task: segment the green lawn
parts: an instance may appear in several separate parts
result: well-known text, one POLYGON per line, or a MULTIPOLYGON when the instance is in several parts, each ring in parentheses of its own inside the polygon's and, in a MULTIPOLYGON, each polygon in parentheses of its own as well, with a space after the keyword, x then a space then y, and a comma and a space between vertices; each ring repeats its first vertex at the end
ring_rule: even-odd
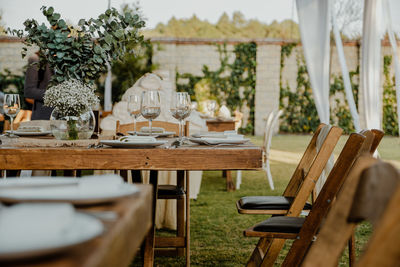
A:
MULTIPOLYGON (((276 189, 272 191, 269 187, 264 173, 259 171, 244 171, 241 189, 234 192, 226 192, 224 179, 221 172, 204 172, 201 191, 197 200, 191 200, 191 266, 244 266, 258 239, 243 237, 242 230, 268 217, 260 215, 241 215, 237 213, 235 203, 240 197, 248 195, 281 195, 296 165, 272 162, 271 167, 276 189)), ((279 135, 273 137, 272 148, 278 150, 302 153, 304 151, 311 137, 303 135, 279 135)), ((400 142, 398 138, 385 137, 379 147, 379 151, 384 159, 400 160, 400 151, 399 146, 400 142)), ((367 224, 363 224, 357 228, 357 248, 359 252, 370 234, 372 228, 367 224)), ((156 257, 156 266, 184 266, 184 258, 156 257)), ((344 254, 339 265, 347 266, 347 258, 344 254)), ((254 143, 261 144, 262 139, 258 137, 251 137, 254 143)), ((283 260, 287 249, 280 254, 279 263, 283 260)), ((340 140, 339 147, 342 147, 347 137, 345 136, 340 140)), ((134 265, 140 261, 137 259, 134 265)))

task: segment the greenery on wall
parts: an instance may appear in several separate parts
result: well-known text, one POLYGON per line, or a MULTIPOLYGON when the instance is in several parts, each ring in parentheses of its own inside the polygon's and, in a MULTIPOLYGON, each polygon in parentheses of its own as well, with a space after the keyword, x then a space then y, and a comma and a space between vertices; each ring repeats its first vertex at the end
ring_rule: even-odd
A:
POLYGON ((395 82, 394 77, 391 77, 390 68, 392 61, 392 56, 388 55, 384 55, 384 68, 383 72, 384 76, 383 93, 383 121, 382 123, 384 132, 389 135, 398 136, 399 132, 399 128, 397 112, 398 104, 397 105, 396 95, 395 82))
POLYGON ((246 127, 240 130, 247 133, 253 133, 254 129, 254 110, 255 106, 254 101, 255 93, 256 71, 256 55, 257 47, 255 43, 252 42, 248 43, 241 43, 234 46, 233 52, 235 56, 233 63, 229 63, 229 55, 225 44, 221 46, 217 45, 220 57, 220 66, 216 71, 211 71, 205 64, 202 70, 203 76, 196 76, 189 73, 176 73, 176 85, 178 91, 187 91, 191 96, 193 101, 200 101, 204 99, 215 99, 220 105, 225 104, 231 110, 240 110, 244 104, 249 108, 250 112, 249 118, 246 127))
MULTIPOLYGON (((288 84, 284 84, 282 74, 285 65, 285 61, 291 54, 297 43, 289 43, 282 46, 281 51, 280 88, 280 107, 284 112, 281 118, 280 130, 284 132, 295 133, 306 133, 313 132, 317 127, 320 122, 316 108, 304 58, 302 54, 296 52, 296 60, 298 69, 296 82, 297 81, 296 89, 292 90, 288 84)), ((343 76, 333 75, 333 80, 330 86, 330 95, 331 103, 335 102, 331 109, 330 119, 331 123, 340 126, 347 133, 354 132, 354 127, 351 116, 344 93, 343 76)), ((358 67, 357 70, 350 72, 350 78, 352 83, 353 95, 358 107, 358 84, 354 83, 359 73, 358 67)))

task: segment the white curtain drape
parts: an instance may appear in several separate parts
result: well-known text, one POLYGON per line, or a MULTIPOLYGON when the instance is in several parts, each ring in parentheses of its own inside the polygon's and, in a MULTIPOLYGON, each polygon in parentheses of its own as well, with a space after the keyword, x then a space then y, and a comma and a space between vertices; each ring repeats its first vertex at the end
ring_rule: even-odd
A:
POLYGON ((317 111, 321 122, 324 123, 329 124, 329 73, 330 41, 330 32, 329 11, 330 7, 329 0, 296 0, 301 37, 308 72, 314 96, 317 111))
MULTIPOLYGON (((400 64, 397 49, 397 43, 393 29, 399 27, 400 25, 397 25, 397 22, 400 24, 400 21, 395 21, 394 22, 393 17, 399 18, 398 14, 393 13, 400 10, 400 0, 393 1, 395 0, 387 1, 389 0, 384 0, 383 7, 384 16, 388 33, 390 43, 392 47, 393 59, 395 70, 395 82, 397 101, 397 108, 398 122, 400 125, 400 68, 400 64)), ((400 136, 400 130, 399 133, 400 136)))
POLYGON ((359 116, 354 99, 350 79, 349 73, 346 62, 342 41, 336 20, 334 11, 331 6, 332 16, 332 23, 334 36, 338 55, 339 61, 341 68, 344 85, 346 98, 353 121, 354 126, 356 131, 359 132, 361 129, 359 120, 359 116))
POLYGON ((370 129, 381 129, 381 114, 382 110, 381 83, 381 46, 382 24, 382 0, 365 0, 364 9, 362 40, 362 48, 360 80, 364 106, 364 119, 366 123, 366 127, 370 129))

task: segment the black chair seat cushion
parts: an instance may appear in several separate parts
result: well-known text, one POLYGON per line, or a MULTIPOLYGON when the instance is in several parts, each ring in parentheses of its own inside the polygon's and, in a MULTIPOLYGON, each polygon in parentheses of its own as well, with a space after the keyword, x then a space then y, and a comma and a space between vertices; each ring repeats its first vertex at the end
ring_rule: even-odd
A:
POLYGON ((164 196, 184 196, 185 194, 183 188, 175 185, 158 185, 158 197, 161 198, 164 196))
POLYGON ((267 232, 290 233, 299 233, 302 226, 306 218, 302 217, 296 217, 278 216, 274 216, 258 224, 254 227, 254 231, 261 232, 267 232))
MULTIPOLYGON (((288 210, 294 198, 293 197, 275 196, 245 196, 247 197, 243 197, 239 200, 240 206, 242 209, 265 210, 288 210)), ((312 206, 310 203, 306 203, 304 207, 305 210, 310 210, 312 206)))

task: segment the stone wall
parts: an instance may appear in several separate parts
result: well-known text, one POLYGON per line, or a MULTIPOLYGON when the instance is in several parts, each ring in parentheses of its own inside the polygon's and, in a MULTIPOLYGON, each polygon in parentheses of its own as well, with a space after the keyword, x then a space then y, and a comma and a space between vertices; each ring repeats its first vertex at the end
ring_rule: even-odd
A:
MULTIPOLYGON (((201 75, 203 66, 206 65, 212 70, 218 69, 220 65, 219 53, 215 44, 222 44, 226 41, 231 63, 234 59, 233 50, 234 46, 240 40, 209 40, 162 38, 152 39, 154 47, 153 63, 157 64, 159 69, 164 70, 168 70, 171 80, 175 81, 176 71, 183 73, 191 73, 195 75, 201 75)), ((284 42, 277 40, 246 40, 247 42, 254 41, 257 43, 257 72, 255 106, 255 131, 256 135, 262 135, 264 130, 265 118, 269 112, 279 107, 279 84, 280 68, 281 46, 284 42)), ((22 59, 20 55, 22 45, 16 38, 6 38, 2 37, 0 40, 0 72, 6 68, 10 69, 13 73, 22 73, 22 69, 26 64, 26 59, 22 59)), ((297 67, 297 57, 302 55, 302 47, 299 45, 286 61, 282 73, 282 81, 284 85, 289 85, 291 89, 296 89, 297 67)), ((349 71, 355 70, 359 63, 360 47, 354 42, 344 43, 344 49, 349 71)), ((332 72, 340 75, 341 71, 335 47, 332 51, 332 60, 331 64, 332 72)), ((390 54, 391 50, 387 43, 383 43, 382 54, 390 54)), ((363 113, 361 94, 360 95, 360 117, 363 113)), ((28 54, 33 53, 35 49, 29 49, 28 54)))

